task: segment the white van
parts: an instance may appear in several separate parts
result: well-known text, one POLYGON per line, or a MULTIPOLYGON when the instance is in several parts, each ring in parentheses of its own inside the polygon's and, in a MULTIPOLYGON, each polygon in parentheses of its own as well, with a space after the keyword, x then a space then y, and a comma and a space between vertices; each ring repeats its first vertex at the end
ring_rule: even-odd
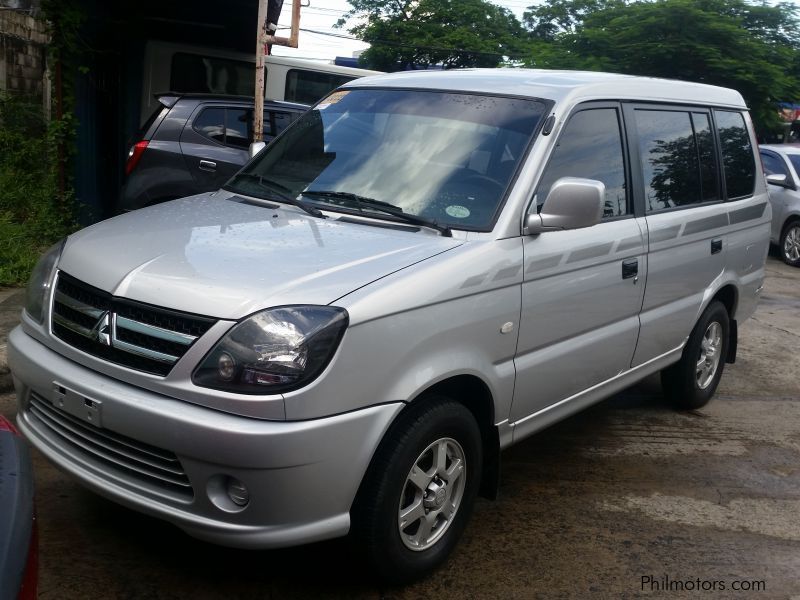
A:
MULTIPOLYGON (((222 50, 213 48, 148 40, 145 49, 141 110, 141 123, 153 113, 157 105, 156 94, 168 91, 187 93, 207 93, 252 96, 254 89, 254 55, 222 50)), ((312 61, 278 56, 267 56, 266 61, 266 74, 265 97, 271 100, 313 104, 330 91, 350 80, 379 72, 312 61)))

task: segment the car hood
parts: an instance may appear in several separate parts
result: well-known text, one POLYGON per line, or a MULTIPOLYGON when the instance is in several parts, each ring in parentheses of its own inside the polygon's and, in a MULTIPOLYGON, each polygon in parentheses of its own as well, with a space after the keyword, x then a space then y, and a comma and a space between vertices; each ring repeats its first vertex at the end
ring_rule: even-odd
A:
POLYGON ((329 304, 352 291, 386 275, 460 245, 462 241, 430 234, 426 231, 411 232, 313 217, 293 207, 266 208, 229 200, 224 192, 185 198, 122 215, 84 229, 68 238, 58 268, 89 284, 114 295, 177 310, 226 319, 237 319, 265 307, 292 304, 329 304))

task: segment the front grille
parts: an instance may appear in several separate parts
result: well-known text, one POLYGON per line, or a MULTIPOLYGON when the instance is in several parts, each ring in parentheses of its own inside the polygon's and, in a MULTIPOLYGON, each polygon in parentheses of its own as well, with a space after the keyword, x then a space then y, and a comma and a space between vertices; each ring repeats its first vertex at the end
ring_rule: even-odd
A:
POLYGON ((102 359, 134 369, 162 376, 167 375, 178 360, 185 354, 189 347, 215 323, 214 319, 169 310, 115 297, 80 281, 63 272, 58 272, 51 318, 52 331, 58 338, 82 351, 102 359))
POLYGON ((131 482, 150 490, 184 502, 192 501, 193 492, 188 478, 177 456, 172 452, 149 445, 103 428, 96 427, 58 409, 42 397, 32 391, 26 414, 29 423, 41 433, 56 437, 59 442, 81 457, 82 461, 123 482, 131 482))

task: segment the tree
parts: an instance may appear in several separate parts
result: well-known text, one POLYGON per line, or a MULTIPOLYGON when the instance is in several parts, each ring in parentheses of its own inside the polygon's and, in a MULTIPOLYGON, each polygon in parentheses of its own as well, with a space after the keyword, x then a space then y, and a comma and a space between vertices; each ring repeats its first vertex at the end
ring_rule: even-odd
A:
POLYGON ((352 19, 360 19, 348 31, 372 46, 362 55, 362 61, 366 67, 387 71, 398 71, 410 65, 423 66, 442 64, 445 68, 468 67, 496 67, 508 56, 522 51, 525 35, 522 26, 510 11, 485 0, 350 0, 353 9, 338 22, 341 27, 352 19))
POLYGON ((774 6, 750 4, 744 0, 667 0, 624 2, 597 0, 599 9, 591 13, 587 7, 594 6, 593 0, 550 0, 525 15, 532 40, 548 39, 549 47, 546 53, 531 53, 526 61, 527 65, 563 68, 584 68, 708 83, 736 89, 744 96, 760 129, 766 129, 778 123, 776 102, 796 100, 800 95, 800 41, 796 7, 789 2, 774 6), (559 15, 556 28, 549 27, 545 20, 548 15, 559 15))

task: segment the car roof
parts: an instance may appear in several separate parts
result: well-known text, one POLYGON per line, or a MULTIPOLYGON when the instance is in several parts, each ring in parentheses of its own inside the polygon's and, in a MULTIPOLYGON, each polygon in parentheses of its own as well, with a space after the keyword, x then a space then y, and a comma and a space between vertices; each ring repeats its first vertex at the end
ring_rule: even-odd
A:
POLYGON ((794 155, 800 154, 800 144, 761 144, 759 148, 773 151, 789 155, 789 154, 794 155))
MULTIPOLYGON (((223 94, 201 93, 187 93, 166 92, 154 95, 158 100, 169 107, 179 100, 189 100, 219 102, 229 102, 253 104, 254 100, 252 96, 229 95, 223 94), (163 102, 162 99, 169 99, 170 103, 163 102)), ((299 103, 265 99, 265 105, 278 106, 284 107, 288 109, 307 110, 310 105, 299 103)))
POLYGON ((347 83, 342 88, 385 87, 487 93, 549 99, 559 102, 570 100, 597 99, 624 99, 648 101, 669 101, 747 109, 740 92, 730 89, 698 83, 610 73, 579 71, 565 71, 534 69, 497 68, 493 69, 457 69, 441 71, 410 71, 365 77, 347 83))

